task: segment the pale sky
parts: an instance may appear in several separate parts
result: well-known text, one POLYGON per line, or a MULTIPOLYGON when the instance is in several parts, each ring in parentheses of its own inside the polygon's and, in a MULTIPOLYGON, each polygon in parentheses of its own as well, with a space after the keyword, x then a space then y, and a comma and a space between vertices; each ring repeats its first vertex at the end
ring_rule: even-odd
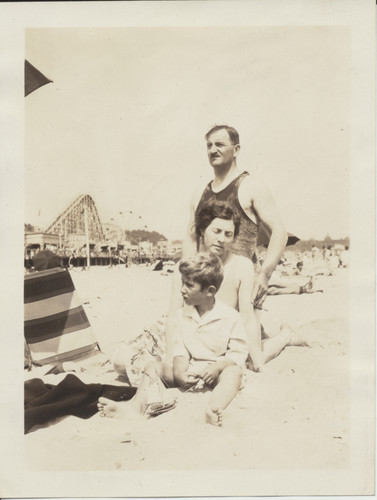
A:
MULTIPOLYGON (((239 168, 255 172, 268 185, 274 196, 288 230, 303 238, 343 237, 349 235, 349 136, 350 55, 351 31, 345 27, 282 27, 59 29, 27 29, 25 37, 25 57, 53 82, 37 90, 25 98, 25 221, 46 228, 79 194, 90 194, 94 199, 102 222, 125 222, 117 213, 131 210, 141 216, 150 229, 158 231, 173 239, 184 237, 191 194, 196 183, 206 184, 213 174, 207 159, 204 135, 213 124, 228 123, 240 132, 241 152, 238 159, 239 168)), ((131 228, 135 221, 129 217, 126 222, 131 228)))

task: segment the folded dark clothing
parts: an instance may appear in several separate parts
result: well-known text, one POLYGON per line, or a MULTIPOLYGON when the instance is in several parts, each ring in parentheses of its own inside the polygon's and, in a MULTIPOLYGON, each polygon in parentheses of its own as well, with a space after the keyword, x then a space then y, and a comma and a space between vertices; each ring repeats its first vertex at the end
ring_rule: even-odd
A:
POLYGON ((86 384, 73 374, 68 374, 61 382, 56 385, 48 384, 37 378, 26 381, 24 385, 24 410, 25 433, 29 432, 33 426, 44 424, 53 419, 68 415, 73 415, 85 419, 89 418, 95 414, 98 410, 97 405, 98 398, 102 396, 115 401, 128 400, 132 398, 136 392, 137 387, 120 386, 116 386, 104 384, 86 384))

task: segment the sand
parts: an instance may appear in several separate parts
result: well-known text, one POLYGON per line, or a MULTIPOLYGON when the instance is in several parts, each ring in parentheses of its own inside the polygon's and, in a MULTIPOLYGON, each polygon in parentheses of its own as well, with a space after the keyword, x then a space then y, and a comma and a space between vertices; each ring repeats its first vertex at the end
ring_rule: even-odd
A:
MULTIPOLYGON (((94 416, 87 421, 71 416, 34 430, 25 436, 25 459, 29 470, 47 471, 184 470, 308 469, 343 468, 349 464, 349 406, 350 402, 349 385, 348 274, 348 269, 338 269, 334 276, 318 276, 314 286, 324 289, 324 293, 267 297, 262 321, 267 331, 276 333, 281 322, 288 322, 312 343, 311 347, 289 347, 266 365, 261 373, 247 372, 245 387, 224 412, 224 427, 218 428, 205 423, 204 410, 208 393, 182 393, 172 390, 178 397, 177 407, 168 413, 146 420, 131 428, 125 421, 94 416)), ((72 278, 103 352, 96 363, 88 364, 83 372, 77 367, 76 372, 85 382, 123 383, 110 363, 100 366, 130 340, 158 321, 167 310, 171 283, 171 274, 166 275, 143 268, 106 268, 94 267, 87 271, 71 270, 72 278)), ((50 383, 57 383, 64 375, 42 376, 42 369, 33 369, 26 377, 41 377, 50 383)))

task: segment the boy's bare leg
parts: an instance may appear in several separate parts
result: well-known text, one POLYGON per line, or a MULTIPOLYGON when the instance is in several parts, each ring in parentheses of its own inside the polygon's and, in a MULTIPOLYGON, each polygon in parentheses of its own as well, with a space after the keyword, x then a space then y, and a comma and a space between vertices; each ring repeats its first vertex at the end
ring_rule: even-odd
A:
POLYGON ((164 379, 169 385, 173 385, 174 381, 173 374, 173 369, 171 365, 161 362, 154 362, 154 361, 147 364, 144 369, 143 376, 137 391, 133 398, 131 400, 122 402, 117 402, 101 397, 98 401, 97 406, 101 416, 112 418, 119 418, 134 419, 143 415, 148 401, 148 393, 151 382, 157 379, 164 379))
POLYGON ((227 366, 221 373, 217 384, 211 394, 209 403, 206 412, 206 421, 214 425, 222 426, 222 411, 226 408, 236 395, 240 387, 242 378, 242 372, 241 368, 235 365, 227 366))

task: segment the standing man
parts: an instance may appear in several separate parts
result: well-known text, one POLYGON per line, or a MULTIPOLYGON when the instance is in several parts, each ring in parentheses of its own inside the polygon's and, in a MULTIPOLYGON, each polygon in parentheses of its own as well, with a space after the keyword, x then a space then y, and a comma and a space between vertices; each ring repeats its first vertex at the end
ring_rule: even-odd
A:
POLYGON ((253 259, 256 248, 259 226, 263 222, 271 232, 271 236, 263 264, 256 277, 251 299, 256 308, 261 308, 267 294, 268 282, 280 259, 283 254, 287 241, 287 233, 271 194, 265 185, 253 175, 240 170, 237 165, 237 157, 240 151, 239 134, 234 128, 226 125, 220 125, 212 128, 205 136, 209 161, 214 170, 214 179, 202 190, 194 194, 191 206, 189 227, 183 250, 184 258, 196 251, 195 227, 195 215, 204 203, 212 199, 227 201, 239 214, 241 218, 240 232, 232 248, 232 252, 253 259))

